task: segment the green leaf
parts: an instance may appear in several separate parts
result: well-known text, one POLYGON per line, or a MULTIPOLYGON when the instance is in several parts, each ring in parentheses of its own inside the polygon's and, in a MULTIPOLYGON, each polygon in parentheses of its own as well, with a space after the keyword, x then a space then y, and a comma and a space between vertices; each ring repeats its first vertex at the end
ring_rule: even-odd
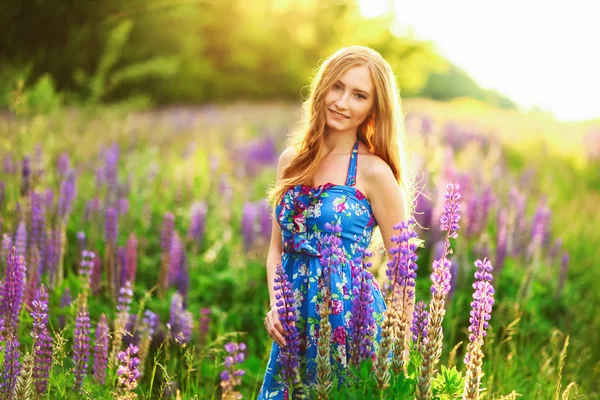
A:
POLYGON ((449 369, 442 365, 441 370, 432 381, 432 392, 438 399, 445 400, 452 399, 461 397, 464 389, 464 378, 460 372, 454 367, 449 369))

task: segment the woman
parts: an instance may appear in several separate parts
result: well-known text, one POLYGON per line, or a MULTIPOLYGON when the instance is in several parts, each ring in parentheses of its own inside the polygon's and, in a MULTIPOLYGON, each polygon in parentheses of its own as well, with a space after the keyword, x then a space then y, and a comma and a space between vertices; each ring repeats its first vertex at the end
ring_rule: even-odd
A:
MULTIPOLYGON (((411 184, 404 156, 403 120, 398 89, 392 69, 377 51, 361 46, 350 46, 338 50, 320 66, 312 83, 308 100, 304 104, 304 128, 294 135, 279 159, 276 184, 269 197, 274 207, 272 237, 267 259, 267 272, 270 308, 264 321, 265 328, 274 341, 259 398, 283 398, 282 386, 275 378, 280 350, 286 345, 284 331, 279 319, 274 282, 277 264, 281 264, 293 286, 300 342, 300 354, 306 361, 306 381, 314 381, 316 349, 319 320, 319 282, 321 275, 319 244, 326 234, 325 223, 340 225, 342 245, 346 260, 355 259, 359 248, 375 247, 377 241, 373 234, 377 225, 389 257, 392 246, 393 225, 410 217, 412 200, 411 184)), ((342 368, 347 366, 348 344, 346 334, 351 308, 352 281, 350 264, 346 262, 329 277, 332 296, 330 320, 332 328, 331 362, 342 368)), ((382 315, 386 305, 378 285, 371 279, 377 344, 380 338, 382 315)))

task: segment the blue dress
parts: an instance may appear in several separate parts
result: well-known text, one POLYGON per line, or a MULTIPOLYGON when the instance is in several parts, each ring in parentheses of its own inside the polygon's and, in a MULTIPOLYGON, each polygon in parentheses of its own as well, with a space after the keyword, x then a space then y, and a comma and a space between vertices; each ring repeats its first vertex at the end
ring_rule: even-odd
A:
MULTIPOLYGON (((300 338, 300 355, 306 359, 305 369, 306 381, 315 382, 318 329, 320 319, 319 312, 320 305, 317 300, 318 286, 322 285, 319 246, 321 239, 329 233, 325 228, 325 223, 336 223, 342 227, 341 238, 346 260, 354 259, 357 254, 357 247, 367 248, 370 242, 373 229, 376 224, 369 201, 359 189, 355 189, 359 141, 357 140, 351 153, 345 185, 337 185, 329 183, 312 188, 306 185, 298 185, 289 189, 284 195, 275 210, 282 233, 282 266, 288 277, 292 282, 297 312, 297 326, 300 338)), ((344 369, 348 366, 349 343, 347 339, 349 322, 351 317, 352 283, 351 267, 349 262, 344 262, 330 278, 330 283, 332 298, 330 320, 332 331, 331 363, 333 372, 338 368, 344 369)), ((279 344, 273 342, 267 367, 258 399, 284 399, 284 388, 275 378, 280 367, 278 360, 280 352, 279 344)), ((374 318, 376 322, 376 347, 380 339, 382 318, 386 305, 376 282, 373 278, 370 282, 373 299, 374 318)))

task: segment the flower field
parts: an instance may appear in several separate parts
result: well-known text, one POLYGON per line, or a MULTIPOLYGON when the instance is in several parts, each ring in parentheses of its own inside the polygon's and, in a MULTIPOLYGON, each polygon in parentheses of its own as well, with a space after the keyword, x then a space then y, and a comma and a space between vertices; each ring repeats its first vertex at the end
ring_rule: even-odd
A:
MULTIPOLYGON (((0 115, 0 399, 58 398, 183 399, 255 398, 261 386, 272 341, 262 325, 269 304, 265 265, 271 226, 270 213, 264 200, 267 188, 274 183, 276 165, 286 137, 299 118, 299 105, 284 103, 172 108, 124 114, 108 109, 95 112, 75 110, 24 119, 0 115)), ((421 193, 417 198, 415 221, 398 221, 397 258, 387 264, 378 253, 353 265, 353 313, 356 317, 342 333, 321 326, 316 386, 303 388, 297 376, 297 345, 291 345, 285 355, 283 376, 291 392, 333 398, 595 399, 600 397, 600 290, 600 255, 600 124, 562 124, 542 115, 524 115, 458 102, 442 104, 417 99, 405 101, 406 122, 412 161, 421 193), (374 323, 368 311, 369 296, 360 289, 373 278, 383 290, 389 308, 384 320, 381 346, 373 347, 362 327, 374 323), (354 338, 347 358, 348 376, 358 384, 337 386, 330 376, 328 343, 338 336, 354 338), (406 303, 416 304, 413 325, 407 323, 406 303)), ((336 265, 335 226, 331 227, 323 275, 336 265)), ((282 271, 278 276, 284 314, 295 311, 282 271)), ((323 306, 322 319, 332 310, 323 306)))

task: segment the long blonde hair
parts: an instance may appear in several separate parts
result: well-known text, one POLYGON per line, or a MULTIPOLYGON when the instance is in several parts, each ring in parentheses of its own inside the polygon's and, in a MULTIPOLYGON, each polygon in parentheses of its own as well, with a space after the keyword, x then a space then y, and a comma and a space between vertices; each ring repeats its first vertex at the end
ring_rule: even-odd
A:
MULTIPOLYGON (((274 208, 288 189, 299 184, 307 184, 312 185, 314 176, 324 155, 326 122, 325 107, 325 97, 336 81, 349 69, 356 66, 368 67, 375 89, 374 102, 372 112, 358 128, 357 134, 360 141, 364 143, 371 153, 378 156, 389 165, 395 177, 405 192, 408 207, 405 214, 407 219, 412 212, 413 184, 406 155, 406 140, 404 128, 404 116, 402 111, 398 85, 392 69, 378 52, 366 46, 348 46, 337 50, 320 65, 311 83, 308 98, 303 102, 302 128, 291 134, 285 145, 297 149, 297 155, 282 172, 282 178, 268 193, 268 201, 274 208)), ((376 241, 379 246, 382 240, 376 241)))

